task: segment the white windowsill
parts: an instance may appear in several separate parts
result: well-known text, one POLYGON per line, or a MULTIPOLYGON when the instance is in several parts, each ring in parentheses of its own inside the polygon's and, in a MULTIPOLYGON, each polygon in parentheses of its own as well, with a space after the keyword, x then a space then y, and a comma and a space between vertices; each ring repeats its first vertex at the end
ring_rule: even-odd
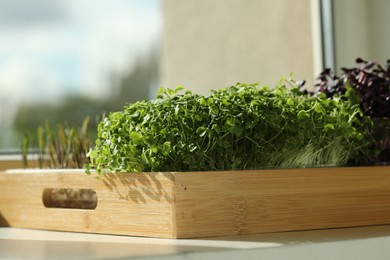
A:
POLYGON ((0 229, 0 258, 19 259, 135 259, 141 258, 146 259, 222 259, 226 260, 235 259, 297 259, 301 260, 310 259, 322 260, 329 259, 357 260, 361 259, 384 260, 390 258, 390 226, 374 226, 370 227, 363 227, 340 229, 275 233, 200 239, 164 239, 77 233, 33 230, 4 227, 0 229))

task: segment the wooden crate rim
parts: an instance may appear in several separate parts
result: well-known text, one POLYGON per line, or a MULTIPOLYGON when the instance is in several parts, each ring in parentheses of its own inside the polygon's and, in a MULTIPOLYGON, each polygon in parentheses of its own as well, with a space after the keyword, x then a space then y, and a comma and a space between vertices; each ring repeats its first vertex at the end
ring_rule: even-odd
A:
MULTIPOLYGON (((236 174, 245 173, 251 173, 280 172, 285 172, 289 171, 294 172, 312 172, 316 170, 323 172, 324 171, 341 169, 360 170, 364 170, 384 168, 389 168, 390 170, 390 165, 374 165, 370 166, 329 166, 307 167, 283 168, 265 168, 257 169, 235 170, 222 170, 200 171, 183 171, 161 172, 116 172, 104 171, 101 175, 108 174, 196 174, 213 173, 217 174, 224 173, 232 173, 236 174)), ((52 169, 44 168, 31 168, 27 169, 19 168, 17 169, 8 169, 0 172, 0 173, 11 174, 17 174, 24 173, 28 174, 39 173, 47 174, 54 173, 85 173, 85 169, 60 169, 56 168, 52 169)), ((92 175, 96 175, 96 171, 91 170, 92 175)))

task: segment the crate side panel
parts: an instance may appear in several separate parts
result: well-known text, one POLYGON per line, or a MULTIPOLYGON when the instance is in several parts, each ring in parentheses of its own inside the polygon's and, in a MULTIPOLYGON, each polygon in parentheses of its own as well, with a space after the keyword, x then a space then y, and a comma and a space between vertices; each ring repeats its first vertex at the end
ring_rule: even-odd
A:
POLYGON ((381 224, 390 224, 390 166, 379 167, 359 167, 303 169, 220 172, 181 173, 176 175, 176 215, 177 237, 198 237, 217 236, 312 229, 346 227, 381 224))
POLYGON ((114 234, 120 234, 141 236, 172 237, 172 176, 168 174, 157 173, 151 174, 138 173, 114 174, 107 174, 99 180, 83 173, 62 172, 48 173, 0 173, 0 211, 4 218, 10 226, 41 229, 114 234), (84 189, 93 189, 97 195, 97 207, 93 210, 54 208, 46 208, 43 204, 43 190, 48 188, 52 189, 59 188, 84 189))

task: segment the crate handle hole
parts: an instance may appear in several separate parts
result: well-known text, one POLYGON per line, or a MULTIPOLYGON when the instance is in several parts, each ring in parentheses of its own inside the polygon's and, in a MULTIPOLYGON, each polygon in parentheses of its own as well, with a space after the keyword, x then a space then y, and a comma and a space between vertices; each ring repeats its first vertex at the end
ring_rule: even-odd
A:
POLYGON ((46 208, 55 208, 74 209, 93 210, 97 208, 98 198, 96 192, 92 189, 83 189, 61 188, 47 188, 43 190, 42 199, 43 203, 46 208))

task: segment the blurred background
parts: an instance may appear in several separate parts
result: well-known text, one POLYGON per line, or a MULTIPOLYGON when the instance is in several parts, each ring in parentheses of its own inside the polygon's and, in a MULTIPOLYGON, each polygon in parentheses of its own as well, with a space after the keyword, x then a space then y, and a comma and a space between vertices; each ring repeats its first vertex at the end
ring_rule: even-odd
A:
POLYGON ((179 85, 205 95, 209 90, 225 87, 241 82, 274 86, 282 76, 288 77, 292 72, 296 80, 306 79, 308 88, 313 86, 314 79, 326 66, 337 70, 344 66, 354 66, 357 56, 384 64, 390 56, 390 33, 386 21, 386 11, 390 9, 390 0, 298 0, 210 0, 206 1, 192 0, 56 0, 0 0, 0 151, 7 153, 19 151, 22 137, 26 135, 34 137, 37 127, 48 121, 52 125, 65 122, 71 126, 79 126, 86 116, 91 116, 92 128, 101 114, 119 110, 127 103, 154 98, 154 94, 160 86, 173 88, 179 85))

